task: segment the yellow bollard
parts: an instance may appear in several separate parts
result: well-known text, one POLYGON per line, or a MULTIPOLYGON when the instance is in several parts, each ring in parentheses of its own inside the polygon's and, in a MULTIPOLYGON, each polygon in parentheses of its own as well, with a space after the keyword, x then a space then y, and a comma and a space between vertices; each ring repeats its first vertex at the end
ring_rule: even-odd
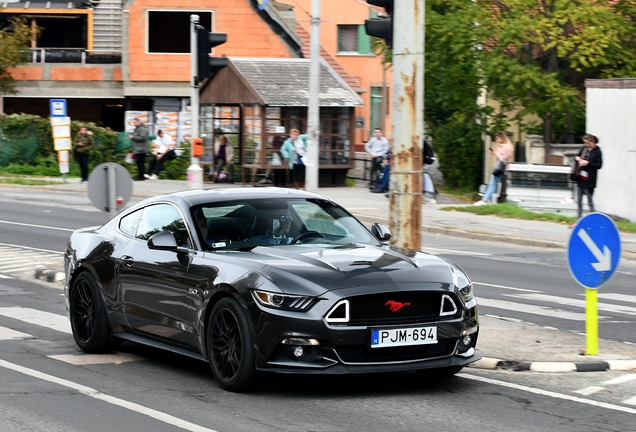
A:
POLYGON ((586 288, 586 331, 587 351, 587 355, 598 355, 598 293, 596 289, 586 288))

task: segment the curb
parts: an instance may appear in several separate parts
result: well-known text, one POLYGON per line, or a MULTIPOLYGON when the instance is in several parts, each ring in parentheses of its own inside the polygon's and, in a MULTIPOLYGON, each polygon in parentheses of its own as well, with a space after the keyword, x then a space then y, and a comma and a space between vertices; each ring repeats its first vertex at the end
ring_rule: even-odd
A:
POLYGON ((39 266, 35 269, 35 273, 34 275, 37 280, 43 279, 47 282, 58 283, 63 283, 65 280, 65 276, 64 272, 60 271, 56 271, 50 270, 44 266, 39 266))
POLYGON ((636 370, 636 360, 614 360, 591 362, 551 362, 523 361, 519 362, 511 361, 507 361, 495 358, 482 357, 479 361, 472 363, 468 367, 479 369, 496 370, 500 369, 518 371, 545 372, 555 373, 558 372, 599 372, 611 370, 616 371, 625 371, 636 370))

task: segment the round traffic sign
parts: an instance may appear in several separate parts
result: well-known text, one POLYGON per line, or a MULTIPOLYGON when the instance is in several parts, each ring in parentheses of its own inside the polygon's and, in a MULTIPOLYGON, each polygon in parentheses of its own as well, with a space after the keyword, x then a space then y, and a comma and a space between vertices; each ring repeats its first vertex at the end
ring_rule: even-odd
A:
POLYGON ((621 254, 621 242, 618 229, 612 219, 601 213, 591 213, 579 220, 572 230, 568 244, 566 255, 569 270, 574 279, 580 284, 587 288, 596 289, 608 281, 614 274, 619 265, 621 254))
POLYGON ((89 176, 88 183, 88 194, 92 204, 100 210, 107 212, 111 211, 109 184, 109 171, 113 172, 115 190, 112 195, 116 197, 113 204, 116 208, 120 208, 130 199, 132 192, 132 179, 127 169, 120 165, 115 163, 103 163, 94 168, 89 176))

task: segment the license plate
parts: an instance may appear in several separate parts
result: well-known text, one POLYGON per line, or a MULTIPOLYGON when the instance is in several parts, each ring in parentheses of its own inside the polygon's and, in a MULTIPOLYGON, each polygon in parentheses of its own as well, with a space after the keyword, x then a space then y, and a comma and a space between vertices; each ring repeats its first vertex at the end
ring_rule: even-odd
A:
POLYGON ((427 344, 437 344, 437 327, 432 327, 421 327, 384 330, 380 329, 372 330, 371 339, 371 348, 375 348, 418 345, 427 344))

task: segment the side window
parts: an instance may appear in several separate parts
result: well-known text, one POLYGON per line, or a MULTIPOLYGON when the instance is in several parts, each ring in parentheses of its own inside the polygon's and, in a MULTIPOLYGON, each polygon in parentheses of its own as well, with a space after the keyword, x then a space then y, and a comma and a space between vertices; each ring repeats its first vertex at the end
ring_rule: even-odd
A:
POLYGON ((131 237, 135 237, 140 218, 141 217, 142 209, 132 213, 124 217, 120 220, 119 229, 126 235, 131 237))
POLYGON ((165 230, 172 232, 178 244, 184 246, 190 244, 188 233, 185 223, 180 213, 175 206, 168 204, 160 204, 151 206, 144 209, 140 219, 136 237, 142 240, 148 240, 152 235, 165 230))

